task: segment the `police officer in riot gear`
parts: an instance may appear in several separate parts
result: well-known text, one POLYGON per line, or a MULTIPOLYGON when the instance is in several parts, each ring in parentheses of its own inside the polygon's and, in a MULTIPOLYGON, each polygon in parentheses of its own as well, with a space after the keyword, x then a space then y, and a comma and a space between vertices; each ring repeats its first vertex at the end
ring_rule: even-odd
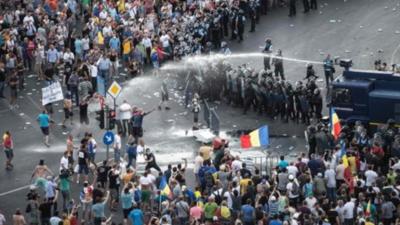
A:
MULTIPOLYGON (((262 52, 268 54, 272 54, 273 49, 272 48, 272 43, 271 39, 267 38, 265 42, 265 46, 262 52)), ((271 57, 269 56, 264 56, 264 70, 266 70, 266 71, 271 69, 270 65, 270 61, 271 57)))
POLYGON ((256 4, 254 0, 250 0, 249 5, 249 17, 251 21, 251 26, 249 32, 255 32, 256 16, 256 4))
POLYGON ((246 18, 245 20, 245 18, 244 11, 240 9, 239 12, 238 16, 236 18, 236 28, 239 40, 239 42, 243 41, 243 35, 245 23, 246 18))
POLYGON ((307 66, 306 77, 302 80, 308 80, 308 81, 312 79, 314 80, 318 78, 318 76, 316 74, 312 64, 307 64, 307 66))
POLYGON ((296 0, 289 0, 289 15, 287 16, 292 17, 296 15, 296 0))
POLYGON ((324 58, 323 65, 325 74, 326 82, 326 87, 328 90, 330 82, 334 81, 333 80, 333 75, 335 71, 333 60, 331 58, 329 53, 325 59, 324 58))
POLYGON ((231 26, 231 40, 236 40, 237 36, 237 25, 236 27, 237 22, 238 12, 237 8, 233 7, 232 7, 230 16, 231 26))
POLYGON ((315 10, 319 9, 317 7, 317 0, 310 0, 311 5, 311 9, 315 10))
POLYGON ((283 65, 282 52, 279 48, 277 54, 273 59, 273 63, 275 67, 274 70, 276 79, 278 76, 279 78, 280 76, 281 80, 285 80, 284 73, 283 65))
POLYGON ((304 9, 303 13, 308 13, 310 9, 309 0, 303 0, 303 5, 304 9))

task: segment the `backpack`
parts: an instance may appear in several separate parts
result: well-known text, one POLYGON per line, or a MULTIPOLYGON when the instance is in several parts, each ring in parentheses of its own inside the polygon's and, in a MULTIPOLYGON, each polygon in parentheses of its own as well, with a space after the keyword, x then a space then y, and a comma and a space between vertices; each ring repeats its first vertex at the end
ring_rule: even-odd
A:
POLYGON ((219 206, 223 200, 224 195, 225 191, 224 188, 220 194, 219 190, 216 191, 215 197, 215 201, 219 206))
POLYGON ((134 191, 134 200, 136 203, 140 203, 141 201, 141 190, 137 189, 134 191))
POLYGON ((295 182, 293 182, 292 185, 292 191, 291 191, 293 195, 299 195, 299 185, 295 182))
POLYGON ((209 186, 210 187, 214 185, 214 178, 211 172, 212 171, 206 171, 204 177, 204 181, 205 179, 206 186, 209 186))

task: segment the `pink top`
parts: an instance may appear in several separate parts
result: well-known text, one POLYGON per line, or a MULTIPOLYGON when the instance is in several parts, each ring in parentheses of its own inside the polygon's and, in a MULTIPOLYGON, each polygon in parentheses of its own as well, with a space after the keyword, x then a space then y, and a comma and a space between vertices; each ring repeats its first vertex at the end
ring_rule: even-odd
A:
POLYGON ((200 219, 202 215, 203 211, 203 209, 197 206, 195 206, 191 208, 190 211, 190 216, 195 219, 200 219))

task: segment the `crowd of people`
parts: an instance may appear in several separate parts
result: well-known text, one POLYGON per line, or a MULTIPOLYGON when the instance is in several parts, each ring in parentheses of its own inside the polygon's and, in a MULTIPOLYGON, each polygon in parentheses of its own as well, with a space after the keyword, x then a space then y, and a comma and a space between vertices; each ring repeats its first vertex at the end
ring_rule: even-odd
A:
MULTIPOLYGON (((358 121, 354 124, 343 124, 338 139, 332 136, 327 125, 322 123, 308 127, 309 154, 302 153, 295 159, 288 159, 283 156, 271 172, 266 173, 265 168, 251 168, 239 157, 230 152, 228 140, 219 140, 200 148, 195 158, 193 169, 187 167, 187 161, 163 169, 158 166, 155 154, 144 144, 142 124, 144 116, 150 113, 123 102, 118 108, 118 131, 114 138, 112 160, 96 164, 97 143, 92 133, 86 133, 76 147, 73 136, 67 136, 66 149, 61 158, 59 171, 53 171, 46 166, 45 160, 40 160, 32 174, 32 185, 28 194, 26 206, 15 211, 10 223, 0 211, 0 224, 63 225, 89 224, 178 225, 194 224, 223 225, 299 225, 349 225, 400 224, 397 218, 400 212, 400 133, 392 120, 374 133, 358 121), (145 161, 144 172, 140 172, 139 157, 145 161), (79 190, 73 191, 76 184, 79 190)), ((147 0, 91 1, 24 0, 12 7, 3 3, 2 26, 0 40, 0 97, 4 97, 3 92, 6 83, 10 86, 10 108, 18 108, 18 93, 24 90, 25 76, 32 71, 47 85, 60 81, 68 90, 63 106, 65 114, 64 126, 71 120, 74 105, 80 108, 80 123, 89 123, 87 112, 88 104, 94 93, 104 94, 111 81, 119 76, 121 68, 130 78, 140 75, 147 64, 156 70, 167 60, 178 60, 188 55, 205 54, 214 51, 229 54, 225 39, 242 41, 246 19, 250 21, 250 32, 254 32, 261 15, 267 12, 269 2, 265 0, 233 1, 151 1, 147 0)), ((282 51, 278 50, 277 57, 264 57, 264 70, 258 72, 245 64, 235 68, 227 62, 212 63, 210 67, 188 72, 185 89, 186 106, 192 106, 194 115, 194 128, 198 128, 199 98, 213 101, 226 100, 230 105, 243 107, 244 114, 253 106, 254 110, 285 121, 291 119, 309 124, 311 119, 320 120, 322 116, 322 97, 316 82, 317 77, 312 65, 308 65, 304 84, 300 81, 294 85, 286 81, 283 68, 282 51)), ((48 104, 38 118, 45 144, 49 146, 49 126, 51 122, 52 105, 48 104)), ((8 130, 2 137, 7 160, 6 169, 13 169, 13 136, 8 130)), ((332 80, 334 71, 333 62, 328 55, 323 63, 327 87, 332 80)), ((163 82, 160 107, 167 109, 168 89, 163 82)), ((263 53, 272 54, 272 40, 267 39, 263 53)), ((294 0, 289 0, 290 16, 295 16, 294 0)), ((304 0, 304 11, 308 12, 308 1, 304 0)), ((316 1, 312 0, 311 9, 316 8, 316 1)))

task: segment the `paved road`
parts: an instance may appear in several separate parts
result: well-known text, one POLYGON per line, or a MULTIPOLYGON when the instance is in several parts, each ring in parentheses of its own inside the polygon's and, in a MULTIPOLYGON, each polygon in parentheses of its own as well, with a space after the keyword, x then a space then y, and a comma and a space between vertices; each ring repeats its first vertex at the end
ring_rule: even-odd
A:
MULTIPOLYGON (((398 1, 388 0, 375 1, 371 0, 349 0, 345 1, 329 0, 320 2, 320 9, 303 16, 301 4, 298 5, 299 14, 294 18, 287 17, 287 9, 277 9, 269 13, 256 28, 256 33, 246 33, 244 43, 228 43, 234 53, 259 52, 266 36, 272 37, 274 49, 282 49, 284 56, 299 59, 306 59, 316 61, 321 61, 325 52, 333 55, 353 58, 356 68, 371 68, 374 60, 378 57, 390 62, 393 54, 395 60, 400 59, 400 53, 397 53, 400 34, 396 34, 396 29, 400 30, 398 23, 400 8, 398 1), (377 53, 381 49, 384 53, 377 53)), ((0 100, 0 118, 1 130, 9 129, 15 136, 15 169, 10 172, 0 169, 0 208, 9 217, 16 207, 25 208, 24 197, 32 170, 40 159, 44 158, 49 166, 56 172, 61 154, 65 149, 65 143, 66 135, 70 132, 76 135, 80 135, 86 130, 92 130, 99 142, 102 134, 92 116, 89 128, 82 128, 77 123, 71 128, 64 130, 58 125, 52 129, 51 148, 46 148, 41 142, 41 134, 35 119, 41 107, 38 103, 42 84, 36 82, 32 76, 28 81, 28 89, 22 93, 19 101, 20 109, 10 111, 6 102, 0 100)), ((183 157, 192 158, 198 145, 190 135, 186 135, 186 130, 191 128, 191 114, 184 109, 178 102, 181 93, 171 93, 174 99, 171 103, 172 111, 156 111, 145 118, 144 126, 146 143, 156 152, 158 159, 162 165, 172 162, 178 162, 183 157)), ((237 129, 251 129, 265 123, 270 124, 271 134, 288 134, 288 138, 273 139, 270 151, 286 154, 304 150, 304 141, 302 137, 304 126, 289 124, 282 125, 279 121, 271 121, 251 113, 245 116, 241 115, 241 110, 231 108, 223 104, 216 106, 221 118, 221 127, 224 132, 237 129)), ((124 85, 125 90, 119 100, 127 99, 131 103, 149 110, 158 104, 159 99, 154 92, 159 92, 161 79, 148 76, 135 79, 124 85)), ((289 80, 296 81, 304 77, 305 71, 304 63, 285 62, 285 72, 289 80)), ((261 69, 262 58, 246 58, 232 60, 238 63, 249 63, 261 69)), ((101 161, 105 156, 104 145, 96 157, 101 161)), ((62 113, 55 113, 55 120, 59 123, 62 118, 62 113)), ((4 156, 0 156, 0 165, 4 165, 4 156)), ((233 148, 238 145, 237 140, 232 140, 233 148)), ((55 106, 57 112, 61 109, 61 104, 55 106)), ((78 188, 74 187, 76 199, 78 188)), ((319 67, 316 73, 323 74, 319 67)))

